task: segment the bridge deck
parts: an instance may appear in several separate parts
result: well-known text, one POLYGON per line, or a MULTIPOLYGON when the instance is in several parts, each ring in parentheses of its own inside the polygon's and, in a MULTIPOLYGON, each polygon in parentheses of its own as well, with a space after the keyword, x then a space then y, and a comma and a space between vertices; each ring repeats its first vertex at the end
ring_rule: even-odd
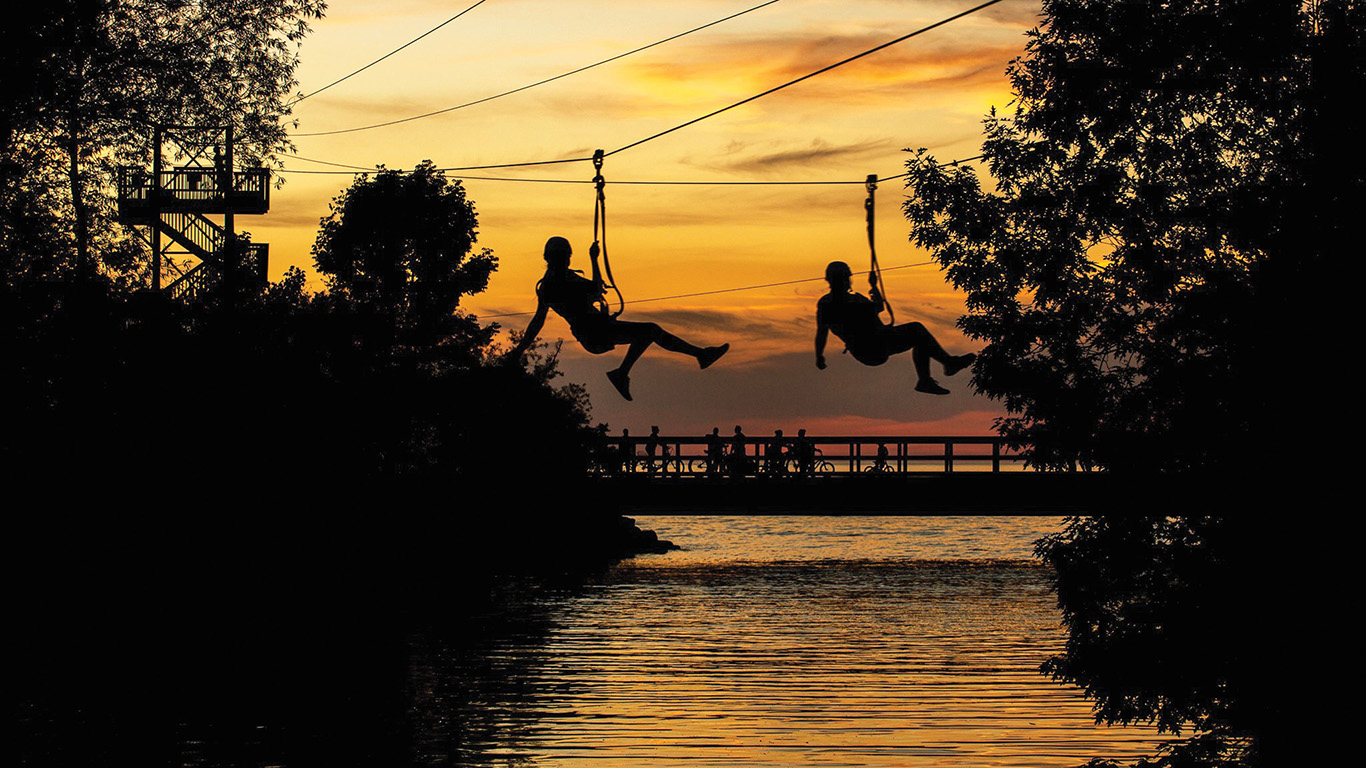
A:
POLYGON ((600 497, 629 514, 867 514, 896 515, 973 514, 1030 514, 1043 515, 1103 513, 1112 501, 1112 478, 1099 472, 1039 472, 1026 469, 1027 452, 1010 449, 1001 438, 986 436, 775 436, 762 438, 649 436, 641 438, 626 435, 604 439, 597 449, 592 480, 600 497))
POLYGON ((680 478, 628 476, 594 478, 594 486, 600 498, 626 513, 640 515, 663 514, 675 515, 852 514, 900 515, 1053 515, 1105 513, 1112 497, 1110 477, 1101 473, 981 472, 870 476, 854 475, 808 478, 680 478))

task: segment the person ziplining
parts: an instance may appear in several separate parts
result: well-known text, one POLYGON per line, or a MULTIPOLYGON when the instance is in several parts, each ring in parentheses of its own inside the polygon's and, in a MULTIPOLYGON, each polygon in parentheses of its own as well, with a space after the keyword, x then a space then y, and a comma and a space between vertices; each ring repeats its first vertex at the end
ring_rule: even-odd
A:
POLYGON ((590 248, 591 279, 584 278, 580 272, 569 268, 572 251, 569 241, 560 236, 550 237, 545 246, 546 273, 536 287, 538 302, 537 309, 520 342, 510 355, 517 360, 541 331, 548 309, 552 309, 569 323, 572 333, 585 350, 593 354, 603 354, 622 344, 629 345, 621 364, 605 375, 625 400, 631 401, 629 373, 635 363, 651 344, 657 344, 666 350, 695 357, 701 369, 707 369, 729 350, 729 344, 704 348, 688 343, 652 322, 631 322, 618 320, 625 303, 612 278, 606 248, 605 180, 601 171, 606 153, 599 148, 592 157, 595 173, 593 180, 596 190, 592 244, 590 248), (621 306, 615 313, 610 311, 606 296, 608 286, 615 290, 621 306), (608 276, 605 282, 598 260, 601 252, 608 276))
POLYGON ((546 241, 544 252, 546 271, 536 288, 537 309, 519 343, 510 354, 516 360, 537 337, 545 321, 548 309, 552 309, 568 323, 572 334, 585 350, 593 354, 603 354, 622 344, 629 345, 621 364, 605 375, 625 400, 631 400, 629 373, 635 363, 652 343, 669 351, 694 357, 702 369, 708 368, 729 350, 729 344, 704 348, 691 344, 668 332, 655 323, 622 321, 610 312, 606 299, 606 285, 600 272, 598 243, 594 243, 589 252, 592 266, 591 279, 583 277, 580 271, 569 269, 573 249, 567 239, 557 236, 546 241))
POLYGON ((883 364, 893 355, 910 351, 918 380, 915 389, 920 392, 941 395, 949 394, 930 374, 930 360, 938 361, 943 367, 945 376, 952 376, 972 365, 976 357, 974 353, 949 355, 923 324, 916 322, 893 325, 884 323, 880 316, 885 306, 876 284, 871 286, 872 299, 852 291, 852 271, 846 263, 836 260, 827 266, 825 276, 831 291, 818 300, 816 314, 817 329, 815 338, 816 366, 823 371, 826 367, 824 352, 829 333, 833 333, 845 343, 847 352, 864 365, 875 366, 883 364))
POLYGON ((830 332, 845 342, 847 352, 864 365, 875 366, 883 364, 893 355, 910 351, 917 376, 916 391, 938 395, 950 394, 930 374, 930 359, 942 364, 945 376, 952 376, 973 364, 976 354, 949 355, 923 324, 916 322, 897 324, 882 289, 881 273, 875 248, 875 192, 878 180, 877 175, 869 175, 866 181, 867 197, 865 201, 866 223, 871 262, 869 274, 870 298, 852 291, 852 270, 844 261, 834 261, 827 265, 825 276, 831 290, 818 301, 816 314, 817 328, 815 342, 816 366, 823 371, 826 367, 824 352, 830 332), (885 308, 892 323, 884 323, 880 316, 885 308))

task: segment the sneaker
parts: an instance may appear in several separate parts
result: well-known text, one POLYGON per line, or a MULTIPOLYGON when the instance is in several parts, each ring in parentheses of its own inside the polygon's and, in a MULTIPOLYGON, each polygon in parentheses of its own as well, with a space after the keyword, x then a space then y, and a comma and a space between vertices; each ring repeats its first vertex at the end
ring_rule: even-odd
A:
POLYGON ((975 361, 976 357, 975 353, 969 353, 953 357, 949 362, 944 365, 944 371, 946 376, 952 376, 964 369, 971 366, 975 361))
POLYGON ((718 346, 705 348, 697 358, 701 369, 706 369, 715 362, 727 352, 729 348, 729 343, 718 346))
POLYGON ((937 381, 927 376, 926 378, 919 380, 914 389, 920 392, 938 395, 948 395, 950 391, 940 386, 937 381))
POLYGON ((628 375, 618 369, 614 369, 605 373, 608 379, 625 400, 630 401, 633 399, 630 393, 629 388, 630 383, 628 375))

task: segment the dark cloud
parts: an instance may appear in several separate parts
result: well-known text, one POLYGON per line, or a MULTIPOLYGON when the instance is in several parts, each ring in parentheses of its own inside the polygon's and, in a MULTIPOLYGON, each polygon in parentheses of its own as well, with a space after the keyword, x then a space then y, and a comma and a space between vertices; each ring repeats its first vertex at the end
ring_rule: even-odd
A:
MULTIPOLYGON (((1023 2, 1019 0, 1010 0, 982 10, 973 15, 977 18, 1014 26, 1031 26, 1038 22, 1041 6, 1038 0, 1023 2)), ((966 9, 964 3, 954 0, 881 0, 884 4, 907 8, 927 17, 945 18, 961 12, 966 9)))
POLYGON ((963 314, 963 307, 946 307, 941 304, 918 304, 913 307, 916 315, 914 319, 928 326, 943 328, 955 328, 958 320, 963 314))
MULTIPOLYGON (((631 72, 649 81, 677 83, 681 77, 699 81, 709 79, 723 82, 736 79, 736 72, 745 72, 748 79, 779 84, 811 73, 850 56, 888 42, 895 34, 882 31, 836 35, 813 31, 803 37, 790 34, 739 37, 733 36, 687 46, 678 59, 632 63, 631 72)), ((950 83, 979 78, 985 72, 999 78, 1006 62, 1023 52, 1023 39, 1010 34, 1009 39, 987 42, 947 34, 936 38, 917 38, 883 50, 794 86, 783 93, 795 96, 818 85, 834 83, 842 90, 855 86, 902 89, 910 83, 950 83), (927 77, 926 69, 942 73, 927 77)))
MULTIPOLYGON (((619 216, 614 218, 614 224, 628 225, 633 228, 677 228, 689 226, 712 226, 735 223, 735 212, 710 208, 680 206, 672 209, 655 208, 631 213, 629 220, 619 216)), ((528 209, 516 211, 505 210, 498 212, 497 221, 499 226, 573 231, 587 223, 591 224, 591 208, 585 213, 549 213, 528 209)), ((586 248, 588 243, 579 244, 577 236, 566 234, 574 245, 576 253, 586 248)))
POLYGON ((841 145, 833 145, 823 139, 815 139, 807 145, 762 153, 728 157, 722 162, 716 163, 713 167, 730 171, 761 174, 787 170, 794 167, 813 167, 844 162, 854 159, 880 157, 885 156, 897 143, 886 140, 873 140, 841 145))
MULTIPOLYGON (((613 224, 638 228, 724 227, 738 224, 790 226, 790 214, 800 210, 805 222, 848 218, 851 203, 857 208, 856 217, 861 219, 864 194, 861 175, 856 184, 833 186, 676 186, 652 188, 608 183, 608 198, 613 224), (663 190, 653 202, 641 203, 651 189, 663 190), (632 211, 613 204, 623 200, 631 201, 632 211)), ((481 221, 491 226, 540 229, 575 227, 591 222, 592 193, 591 188, 583 190, 582 209, 562 210, 502 206, 481 221)), ((788 174, 774 176, 817 180, 832 175, 830 171, 803 173, 796 169, 788 174)), ((900 166, 871 162, 869 168, 896 173, 900 166)), ((718 177, 751 180, 760 174, 735 171, 735 176, 718 177)), ((708 167, 699 162, 685 161, 697 168, 708 167)))
POLYGON ((277 195, 272 195, 271 210, 260 221, 263 226, 276 227, 303 227, 314 229, 318 227, 321 219, 328 214, 326 203, 306 196, 277 195))
POLYGON ((972 392, 967 372, 941 381, 952 393, 941 398, 913 392, 915 380, 910 355, 901 355, 878 367, 863 366, 834 348, 827 350, 828 369, 816 370, 813 351, 788 353, 753 362, 723 360, 708 371, 698 371, 691 361, 656 350, 649 351, 632 373, 633 403, 620 400, 603 374, 618 363, 619 351, 593 358, 566 344, 560 359, 568 380, 585 384, 592 398, 595 420, 636 431, 657 423, 666 432, 701 435, 717 425, 725 431, 740 423, 753 435, 765 434, 778 427, 793 433, 803 422, 861 419, 904 424, 911 431, 916 424, 936 425, 948 421, 980 422, 976 432, 986 433, 993 417, 1003 414, 995 403, 972 392))
POLYGON ((653 307, 648 303, 628 304, 631 320, 655 322, 667 329, 695 329, 709 335, 714 334, 725 338, 740 337, 764 339, 788 336, 802 331, 804 325, 809 325, 809 319, 795 317, 784 319, 744 310, 688 309, 653 307))

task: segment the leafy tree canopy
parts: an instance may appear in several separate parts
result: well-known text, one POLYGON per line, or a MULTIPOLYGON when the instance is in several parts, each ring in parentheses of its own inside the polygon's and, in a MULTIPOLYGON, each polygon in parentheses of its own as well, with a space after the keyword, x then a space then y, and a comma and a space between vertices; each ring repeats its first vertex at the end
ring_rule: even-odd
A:
POLYGON ((1330 506, 1309 482, 1299 486, 1287 474, 1307 465, 1306 452, 1325 445, 1338 420, 1330 399, 1308 392, 1300 379, 1348 362, 1338 357, 1352 282, 1344 279, 1366 183, 1363 149, 1341 103, 1366 90, 1366 4, 1353 0, 1043 0, 1043 22, 1008 72, 1016 97, 1012 111, 988 116, 982 156, 989 178, 966 166, 943 166, 922 150, 910 162, 906 206, 913 241, 931 252, 966 298, 965 333, 985 343, 973 372, 976 388, 1006 405, 1001 433, 1030 448, 1036 467, 1108 469, 1126 497, 1096 500, 1108 515, 1074 519, 1038 547, 1052 566, 1069 642, 1043 669, 1084 689, 1105 722, 1148 722, 1185 735, 1144 766, 1271 766, 1303 763, 1318 710, 1302 707, 1325 664, 1310 664, 1323 640, 1311 597, 1331 581, 1321 575, 1324 529, 1286 518, 1307 507, 1317 514, 1330 506))
POLYGON ((427 160, 408 172, 380 169, 374 176, 363 175, 333 200, 330 215, 323 220, 312 252, 332 294, 379 322, 386 342, 407 345, 429 345, 454 336, 472 340, 480 348, 492 341, 489 329, 482 329, 468 316, 456 314, 461 296, 483 291, 498 261, 487 248, 472 253, 477 237, 477 216, 460 182, 449 180, 427 160))
POLYGON ((7 280, 81 272, 126 280, 138 277, 140 248, 125 239, 113 222, 112 179, 119 164, 149 164, 153 125, 234 126, 242 163, 267 162, 288 146, 286 121, 297 62, 297 45, 326 5, 320 0, 55 0, 33 5, 7 22, 0 33, 0 192, 0 258, 7 280), (29 230, 37 214, 52 220, 56 231, 40 239, 29 230))
POLYGON ((1048 468, 1103 467, 1113 470, 1182 470, 1241 465, 1266 449, 1286 400, 1303 396, 1295 385, 1304 365, 1326 360, 1331 347, 1313 345, 1323 329, 1287 327, 1320 317, 1319 304, 1333 304, 1330 275, 1342 268, 1346 235, 1363 188, 1362 150, 1337 102, 1366 85, 1363 4, 1352 0, 1200 0, 1168 3, 1145 0, 1045 0, 1043 25, 1029 33, 1026 54, 1008 68, 1016 99, 1012 113, 989 116, 982 154, 989 182, 968 167, 942 166, 922 150, 910 163, 906 208, 914 242, 930 251, 966 296, 967 312, 959 327, 986 345, 974 369, 977 389, 1004 402, 1010 415, 998 425, 1004 434, 1032 448, 1035 465, 1048 468))

